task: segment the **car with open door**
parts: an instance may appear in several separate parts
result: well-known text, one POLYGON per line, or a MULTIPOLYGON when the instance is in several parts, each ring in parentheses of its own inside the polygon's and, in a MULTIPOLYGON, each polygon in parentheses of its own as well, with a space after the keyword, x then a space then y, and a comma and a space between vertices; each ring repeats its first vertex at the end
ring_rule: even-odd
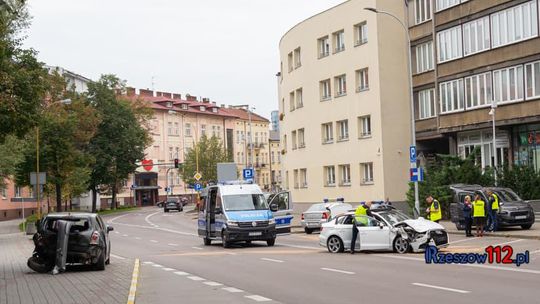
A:
MULTIPOLYGON (((355 249, 357 251, 393 251, 399 253, 406 253, 410 251, 417 252, 423 252, 428 245, 433 245, 439 247, 444 247, 448 245, 448 235, 443 226, 439 224, 422 218, 414 219, 390 206, 382 206, 375 209, 371 209, 372 216, 365 216, 365 220, 355 225, 359 232, 355 249)), ((343 252, 350 249, 352 237, 353 220, 355 216, 353 210, 337 216, 326 223, 322 224, 322 229, 319 238, 319 244, 327 248, 329 252, 334 253, 343 252)))

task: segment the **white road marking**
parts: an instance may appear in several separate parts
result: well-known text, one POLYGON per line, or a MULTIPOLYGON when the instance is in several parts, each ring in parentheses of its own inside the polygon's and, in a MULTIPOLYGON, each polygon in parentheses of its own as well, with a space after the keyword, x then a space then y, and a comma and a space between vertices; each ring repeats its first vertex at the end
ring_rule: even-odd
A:
POLYGON ((282 260, 273 259, 267 258, 261 258, 261 260, 272 262, 281 263, 285 262, 282 260))
POLYGON ((170 243, 167 245, 172 246, 180 246, 178 244, 170 243))
POLYGON ((161 268, 164 266, 157 264, 153 264, 152 266, 154 267, 161 268))
POLYGON ((135 239, 140 240, 142 239, 139 237, 135 237, 135 239))
POLYGON ((200 247, 192 247, 193 249, 202 250, 204 249, 200 247))
POLYGON ((250 296, 245 296, 245 298, 248 298, 258 302, 263 302, 272 301, 271 299, 257 295, 252 295, 250 296))
POLYGON ((156 240, 150 240, 150 242, 157 243, 159 242, 156 240))
POLYGON ((119 234, 121 232, 115 231, 114 232, 115 234, 119 234))
POLYGON ((354 272, 353 272, 341 270, 330 268, 319 268, 322 270, 333 272, 341 273, 346 274, 353 275, 356 273, 354 272))
POLYGON ((205 281, 206 279, 196 276, 188 276, 187 278, 194 281, 205 281))
POLYGON ((470 293, 470 291, 462 290, 458 289, 450 288, 439 286, 432 285, 420 283, 412 283, 412 285, 423 287, 431 288, 436 289, 448 291, 459 293, 464 293, 462 294, 470 293))
POLYGON ((172 271, 176 269, 171 268, 162 268, 162 270, 167 271, 172 271))
POLYGON ((160 211, 156 212, 150 214, 146 216, 144 220, 150 225, 156 225, 149 221, 150 217, 151 217, 161 212, 158 212, 160 211))
POLYGON ((514 243, 523 241, 525 239, 519 239, 511 241, 500 243, 492 246, 494 247, 508 245, 514 243))
POLYGON ((465 238, 467 239, 462 239, 454 241, 448 243, 448 245, 450 245, 454 244, 468 241, 474 240, 477 238, 465 238))
POLYGON ((207 281, 202 283, 205 284, 209 286, 222 286, 223 284, 216 282, 211 281, 207 281))
POLYGON ((180 276, 185 276, 190 275, 189 273, 181 271, 178 271, 176 272, 173 273, 180 276))
POLYGON ((229 292, 232 293, 240 293, 244 292, 243 290, 232 287, 225 287, 221 289, 227 291, 229 292))
POLYGON ((121 235, 124 237, 128 237, 128 235, 126 234, 121 235))
POLYGON ((150 261, 146 261, 142 263, 148 265, 154 264, 154 263, 150 261))
POLYGON ((124 260, 127 258, 120 256, 119 256, 111 253, 110 256, 117 259, 124 260))
POLYGON ((294 248, 305 249, 321 250, 323 248, 321 247, 307 246, 303 246, 291 244, 283 243, 279 242, 278 245, 282 245, 282 246, 294 248))

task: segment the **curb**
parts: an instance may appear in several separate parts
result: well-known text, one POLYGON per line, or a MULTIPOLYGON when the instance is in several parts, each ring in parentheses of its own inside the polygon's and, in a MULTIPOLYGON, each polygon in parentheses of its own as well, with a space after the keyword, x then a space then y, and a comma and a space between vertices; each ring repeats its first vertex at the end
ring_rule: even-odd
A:
POLYGON ((140 263, 138 258, 136 258, 134 263, 134 267, 132 277, 130 288, 128 296, 127 304, 134 304, 135 302, 136 291, 138 282, 139 272, 140 263))
MULTIPOLYGON (((526 235, 503 234, 485 234, 484 237, 493 237, 512 238, 529 239, 534 240, 540 240, 540 236, 526 235)), ((457 235, 464 235, 464 232, 452 231, 447 231, 448 234, 457 235)))

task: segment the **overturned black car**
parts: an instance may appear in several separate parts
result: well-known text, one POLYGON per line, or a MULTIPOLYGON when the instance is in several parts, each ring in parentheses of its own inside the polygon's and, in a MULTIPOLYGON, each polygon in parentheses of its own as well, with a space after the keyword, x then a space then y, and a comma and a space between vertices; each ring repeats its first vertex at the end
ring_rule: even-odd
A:
POLYGON ((54 273, 65 271, 65 264, 78 264, 91 265, 97 270, 105 270, 105 265, 110 263, 110 241, 108 233, 114 229, 106 225, 99 215, 90 213, 55 213, 47 215, 42 219, 36 223, 38 232, 34 234, 33 239, 35 246, 33 254, 28 260, 27 265, 36 272, 45 273, 51 271, 54 273))

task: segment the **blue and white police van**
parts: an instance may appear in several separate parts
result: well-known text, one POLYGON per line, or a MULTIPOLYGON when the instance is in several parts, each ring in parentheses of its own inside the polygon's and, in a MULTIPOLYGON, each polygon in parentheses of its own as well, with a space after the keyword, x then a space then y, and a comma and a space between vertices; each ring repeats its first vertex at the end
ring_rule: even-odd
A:
POLYGON ((274 246, 276 235, 290 233, 291 221, 293 217, 291 212, 292 206, 289 192, 283 192, 271 195, 268 201, 258 185, 239 181, 213 185, 202 190, 203 201, 200 205, 198 219, 198 235, 204 239, 204 245, 210 245, 213 240, 221 241, 225 249, 232 244, 240 242, 264 241, 270 246, 274 246))

